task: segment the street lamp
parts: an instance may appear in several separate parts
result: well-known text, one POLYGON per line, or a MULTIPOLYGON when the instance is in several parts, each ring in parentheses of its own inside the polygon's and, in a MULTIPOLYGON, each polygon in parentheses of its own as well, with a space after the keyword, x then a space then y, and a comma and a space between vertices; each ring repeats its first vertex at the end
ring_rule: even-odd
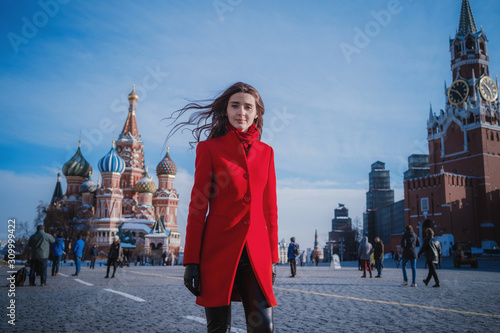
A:
POLYGON ((339 239, 340 243, 339 251, 341 255, 341 260, 343 263, 343 254, 345 250, 344 237, 340 237, 339 239))

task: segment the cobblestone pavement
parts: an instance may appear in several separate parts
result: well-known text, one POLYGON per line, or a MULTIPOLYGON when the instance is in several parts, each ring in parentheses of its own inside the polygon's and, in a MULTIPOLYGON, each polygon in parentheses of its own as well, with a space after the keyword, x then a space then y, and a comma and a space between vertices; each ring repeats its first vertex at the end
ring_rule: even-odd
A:
MULTIPOLYGON (((438 273, 441 280, 441 288, 426 287, 422 282, 427 273, 420 260, 417 272, 417 289, 402 285, 402 274, 400 269, 396 269, 392 260, 387 260, 382 279, 370 278, 362 279, 355 263, 344 263, 342 270, 324 266, 298 267, 298 276, 290 279, 289 268, 285 265, 279 266, 275 289, 278 305, 274 310, 275 332, 500 332, 500 262, 480 262, 480 269, 454 269, 446 265, 438 273)), ((116 279, 104 279, 105 267, 99 267, 93 270, 84 267, 79 277, 73 277, 74 267, 62 267, 63 276, 48 277, 47 286, 17 287, 14 297, 8 297, 8 288, 3 286, 1 300, 2 314, 0 326, 1 332, 205 332, 204 309, 194 304, 195 299, 182 284, 183 267, 170 267, 133 266, 118 269, 116 279), (15 326, 8 324, 8 301, 15 299, 15 326)), ((241 303, 233 303, 233 332, 244 332, 245 325, 241 303)), ((0 275, 5 283, 8 276, 6 267, 0 267, 0 275)))

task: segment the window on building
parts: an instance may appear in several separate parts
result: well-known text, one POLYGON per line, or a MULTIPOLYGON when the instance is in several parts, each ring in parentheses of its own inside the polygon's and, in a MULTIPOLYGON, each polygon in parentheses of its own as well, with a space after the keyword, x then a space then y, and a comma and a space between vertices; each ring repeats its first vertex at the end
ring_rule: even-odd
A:
POLYGON ((485 53, 486 51, 485 43, 483 42, 481 42, 480 45, 480 49, 482 53, 485 53))
POLYGON ((475 43, 473 39, 471 38, 469 38, 466 42, 466 49, 469 50, 474 50, 475 48, 475 43))
POLYGON ((421 198, 421 210, 424 211, 429 211, 429 198, 421 198))

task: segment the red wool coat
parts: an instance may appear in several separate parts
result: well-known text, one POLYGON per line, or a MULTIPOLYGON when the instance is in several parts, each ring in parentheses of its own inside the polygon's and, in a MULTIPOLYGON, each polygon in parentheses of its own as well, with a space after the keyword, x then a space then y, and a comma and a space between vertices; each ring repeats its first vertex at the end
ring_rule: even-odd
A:
POLYGON ((236 290, 232 297, 234 280, 240 256, 245 245, 254 271, 262 291, 271 306, 277 305, 272 286, 272 263, 278 263, 277 201, 276 196, 276 182, 273 151, 271 147, 259 141, 255 141, 246 156, 242 145, 235 133, 230 132, 224 136, 200 142, 196 151, 196 168, 187 224, 183 264, 200 264, 201 283, 200 281, 201 296, 197 297, 196 303, 201 306, 212 307, 229 305, 231 301, 240 300, 236 290))

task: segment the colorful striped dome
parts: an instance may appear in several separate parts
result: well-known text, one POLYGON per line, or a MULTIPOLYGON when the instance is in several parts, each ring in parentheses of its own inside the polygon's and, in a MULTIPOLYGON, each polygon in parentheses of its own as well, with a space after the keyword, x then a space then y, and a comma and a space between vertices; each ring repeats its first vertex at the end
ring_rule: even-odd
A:
POLYGON ((115 150, 115 145, 114 141, 113 141, 111 150, 98 162, 98 167, 101 173, 107 173, 111 172, 116 173, 122 173, 125 168, 125 162, 118 154, 115 150))
POLYGON ((153 193, 157 190, 156 185, 153 180, 151 176, 150 178, 147 172, 147 167, 146 169, 145 176, 135 184, 134 190, 139 193, 153 193))
POLYGON ((64 164, 63 169, 62 168, 63 173, 66 177, 71 176, 85 177, 85 178, 89 177, 92 170, 91 164, 87 162, 83 156, 80 149, 80 141, 78 147, 78 148, 74 156, 64 164))
POLYGON ((97 191, 98 189, 98 185, 93 182, 90 177, 85 182, 80 185, 80 193, 93 193, 97 191))
POLYGON ((156 171, 158 176, 163 175, 176 175, 177 171, 177 168, 175 164, 171 158, 169 154, 169 148, 167 148, 167 152, 165 156, 162 161, 161 160, 156 169, 156 171))

